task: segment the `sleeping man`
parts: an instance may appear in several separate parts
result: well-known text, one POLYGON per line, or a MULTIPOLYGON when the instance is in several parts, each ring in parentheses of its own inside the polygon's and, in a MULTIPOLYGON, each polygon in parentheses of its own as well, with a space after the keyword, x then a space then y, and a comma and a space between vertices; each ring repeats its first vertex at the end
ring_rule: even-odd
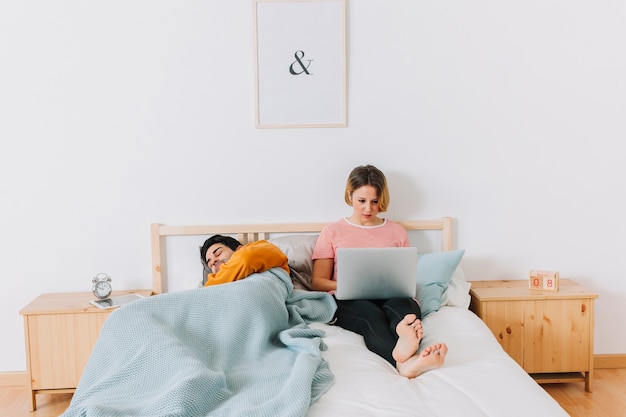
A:
POLYGON ((201 248, 201 256, 212 272, 207 278, 205 286, 222 284, 239 280, 247 277, 253 273, 259 273, 264 272, 274 267, 280 267, 289 274, 288 258, 277 246, 269 242, 262 240, 243 245, 237 240, 231 237, 217 234, 206 240, 201 248))
POLYGON ((287 259, 277 247, 266 242, 242 245, 234 239, 215 236, 208 240, 202 252, 214 272, 210 274, 208 285, 238 280, 237 285, 214 285, 208 289, 193 291, 177 291, 143 299, 123 306, 110 314, 93 350, 71 402, 63 417, 102 416, 134 416, 138 417, 171 416, 253 416, 304 417, 312 404, 332 386, 334 377, 322 354, 324 330, 307 327, 310 322, 326 322, 332 319, 337 305, 329 294, 318 292, 294 292, 288 274, 287 259), (261 272, 248 279, 241 279, 255 272, 261 272))

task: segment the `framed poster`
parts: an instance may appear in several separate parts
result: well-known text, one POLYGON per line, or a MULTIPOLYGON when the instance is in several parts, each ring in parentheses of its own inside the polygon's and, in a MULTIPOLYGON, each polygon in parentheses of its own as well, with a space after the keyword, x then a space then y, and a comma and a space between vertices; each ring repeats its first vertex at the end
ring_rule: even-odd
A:
POLYGON ((346 69, 345 0, 254 0, 254 31, 255 37, 254 52, 256 72, 255 85, 255 123, 257 128, 326 127, 343 127, 347 126, 346 103, 346 69))

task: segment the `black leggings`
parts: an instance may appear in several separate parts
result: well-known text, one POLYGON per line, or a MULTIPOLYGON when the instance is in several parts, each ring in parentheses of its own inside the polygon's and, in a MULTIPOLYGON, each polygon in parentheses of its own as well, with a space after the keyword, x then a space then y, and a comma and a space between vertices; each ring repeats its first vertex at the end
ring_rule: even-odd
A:
POLYGON ((336 319, 335 324, 345 329, 362 335, 368 349, 382 357, 394 366, 397 362, 393 359, 392 352, 398 339, 396 328, 397 324, 408 314, 414 314, 421 320, 421 312, 416 300, 409 298, 393 298, 386 300, 336 300, 338 307, 335 315, 336 319))

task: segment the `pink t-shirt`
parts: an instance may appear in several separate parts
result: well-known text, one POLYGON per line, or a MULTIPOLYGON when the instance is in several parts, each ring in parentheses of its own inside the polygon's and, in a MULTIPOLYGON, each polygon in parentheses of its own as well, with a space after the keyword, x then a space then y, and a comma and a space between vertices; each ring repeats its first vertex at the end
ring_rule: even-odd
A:
POLYGON ((337 248, 365 247, 406 247, 410 245, 406 230, 398 224, 392 221, 385 219, 381 225, 375 226, 361 226, 350 223, 345 217, 336 222, 326 225, 321 232, 312 255, 312 259, 334 259, 335 265, 333 275, 333 281, 337 278, 336 258, 335 254, 337 248))

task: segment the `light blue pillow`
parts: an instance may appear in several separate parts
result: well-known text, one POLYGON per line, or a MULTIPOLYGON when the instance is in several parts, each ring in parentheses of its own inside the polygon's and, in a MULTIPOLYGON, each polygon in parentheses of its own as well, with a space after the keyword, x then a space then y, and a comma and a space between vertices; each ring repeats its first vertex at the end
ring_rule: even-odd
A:
POLYGON ((441 303, 442 294, 446 289, 453 274, 461 260, 465 250, 456 250, 452 251, 425 253, 419 255, 417 267, 417 296, 423 318, 432 312, 439 310, 441 303))

